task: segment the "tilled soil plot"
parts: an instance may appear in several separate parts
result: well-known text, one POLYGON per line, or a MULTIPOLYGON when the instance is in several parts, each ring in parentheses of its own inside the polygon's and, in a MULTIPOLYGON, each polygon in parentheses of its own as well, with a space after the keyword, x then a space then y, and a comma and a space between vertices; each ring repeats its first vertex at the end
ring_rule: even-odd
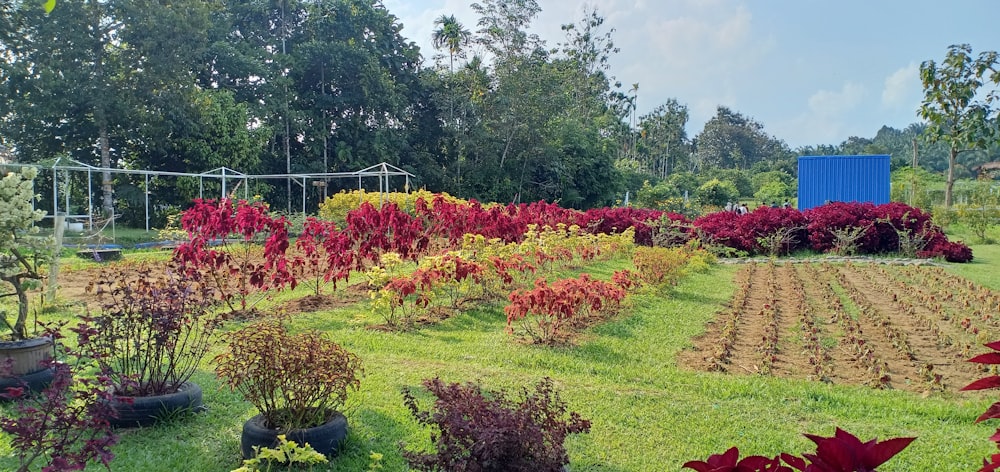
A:
POLYGON ((893 388, 919 392, 954 391, 987 374, 965 360, 984 349, 980 345, 1000 338, 1000 295, 937 268, 867 264, 799 264, 749 263, 736 274, 733 300, 707 325, 705 334, 694 340, 695 348, 679 353, 678 363, 690 368, 739 374, 757 374, 847 384, 862 384, 877 388, 893 388))

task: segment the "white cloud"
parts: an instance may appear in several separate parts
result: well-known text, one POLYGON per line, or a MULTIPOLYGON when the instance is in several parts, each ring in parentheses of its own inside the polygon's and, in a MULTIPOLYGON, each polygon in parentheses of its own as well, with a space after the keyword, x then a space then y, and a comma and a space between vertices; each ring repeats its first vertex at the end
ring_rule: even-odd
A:
POLYGON ((857 110, 862 108, 868 93, 863 85, 849 80, 838 90, 818 90, 808 97, 804 111, 792 119, 775 122, 771 132, 781 137, 793 136, 797 138, 796 142, 789 143, 793 148, 801 145, 822 143, 837 144, 850 135, 865 135, 865 131, 854 119, 857 110))
POLYGON ((894 108, 912 105, 913 99, 918 96, 919 91, 922 87, 919 80, 919 65, 915 62, 911 62, 910 64, 897 70, 885 79, 884 86, 881 97, 883 106, 894 108))
POLYGON ((819 116, 841 116, 852 110, 861 104, 866 94, 865 87, 860 84, 852 82, 846 82, 839 91, 820 90, 809 97, 808 102, 809 109, 812 114, 819 116))

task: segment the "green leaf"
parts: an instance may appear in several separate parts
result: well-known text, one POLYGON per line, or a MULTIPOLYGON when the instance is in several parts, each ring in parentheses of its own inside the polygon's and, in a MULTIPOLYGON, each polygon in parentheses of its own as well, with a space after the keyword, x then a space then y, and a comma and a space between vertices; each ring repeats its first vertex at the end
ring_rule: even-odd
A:
POLYGON ((56 5, 56 0, 47 0, 43 5, 43 7, 46 13, 51 13, 54 9, 56 5))

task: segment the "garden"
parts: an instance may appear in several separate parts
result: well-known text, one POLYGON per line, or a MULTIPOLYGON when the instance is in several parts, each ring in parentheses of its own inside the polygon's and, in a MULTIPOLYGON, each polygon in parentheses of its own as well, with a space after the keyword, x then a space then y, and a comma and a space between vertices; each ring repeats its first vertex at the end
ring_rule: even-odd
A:
MULTIPOLYGON (((763 207, 744 216, 722 211, 691 220, 680 215, 632 208, 569 210, 551 204, 491 205, 439 195, 395 195, 381 208, 349 194, 328 200, 317 217, 293 224, 258 201, 195 201, 180 220, 187 239, 174 250, 127 251, 119 261, 97 262, 47 252, 44 238, 31 232, 40 215, 24 207, 1 214, 22 216, 4 242, 3 277, 15 291, 2 299, 5 323, 15 339, 40 337, 54 344, 40 362, 51 379, 6 386, 7 402, 0 404, 0 470, 95 470, 278 470, 282 461, 306 465, 313 470, 564 470, 623 471, 732 470, 976 470, 996 452, 990 419, 998 415, 994 394, 961 390, 996 387, 994 342, 1000 337, 1000 281, 994 272, 1000 253, 993 245, 968 246, 950 237, 927 213, 905 205, 830 204, 807 211, 763 207), (305 440, 298 432, 331 424, 329 434, 305 440), (177 408, 145 399, 163 392, 177 408), (51 292, 52 265, 60 267, 51 292)), ((4 183, 30 193, 30 174, 4 183)))

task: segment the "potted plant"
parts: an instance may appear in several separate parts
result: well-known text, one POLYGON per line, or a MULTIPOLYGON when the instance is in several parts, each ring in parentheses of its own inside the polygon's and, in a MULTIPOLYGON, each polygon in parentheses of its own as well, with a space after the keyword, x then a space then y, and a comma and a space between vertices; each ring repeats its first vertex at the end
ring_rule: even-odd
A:
POLYGON ((278 443, 278 435, 282 434, 299 444, 307 444, 327 457, 335 457, 347 436, 347 421, 341 410, 347 399, 348 391, 359 389, 362 370, 360 359, 317 331, 290 333, 281 317, 269 317, 230 333, 228 337, 228 349, 215 358, 217 375, 232 389, 239 392, 261 412, 244 423, 241 439, 242 456, 246 459, 253 457, 254 446, 274 448, 278 443))
POLYGON ((95 359, 99 366, 111 377, 114 390, 113 406, 117 413, 113 423, 118 426, 147 426, 174 412, 199 409, 202 405, 201 388, 189 380, 212 345, 212 335, 220 320, 210 310, 217 299, 214 291, 196 274, 183 273, 174 263, 155 268, 148 264, 112 268, 104 271, 93 287, 101 303, 101 312, 96 315, 84 315, 81 322, 72 329, 77 335, 81 351, 95 359))
POLYGON ((0 335, 0 363, 7 363, 11 366, 6 375, 0 375, 0 389, 27 383, 32 390, 39 390, 52 378, 53 370, 42 365, 53 356, 53 341, 49 338, 32 336, 28 327, 29 299, 28 292, 32 284, 43 279, 39 267, 50 258, 52 245, 50 239, 38 235, 38 227, 34 225, 44 217, 45 212, 33 209, 32 182, 38 171, 32 167, 24 167, 19 173, 9 172, 0 181, 0 298, 14 296, 17 300, 17 314, 11 322, 6 312, 0 311, 0 327, 8 329, 8 335, 0 335))
MULTIPOLYGON (((0 416, 0 430, 9 435, 11 446, 18 458, 17 472, 27 472, 32 465, 38 462, 46 463, 42 470, 82 470, 90 461, 100 461, 106 468, 114 457, 110 449, 118 440, 106 419, 113 414, 107 401, 110 395, 106 376, 81 374, 93 371, 79 353, 63 348, 64 358, 73 362, 60 362, 51 357, 42 362, 54 372, 52 380, 38 395, 29 394, 24 387, 10 387, 0 390, 0 398, 16 401, 7 414, 0 416)), ((46 333, 48 339, 59 340, 59 329, 54 327, 46 333)))

